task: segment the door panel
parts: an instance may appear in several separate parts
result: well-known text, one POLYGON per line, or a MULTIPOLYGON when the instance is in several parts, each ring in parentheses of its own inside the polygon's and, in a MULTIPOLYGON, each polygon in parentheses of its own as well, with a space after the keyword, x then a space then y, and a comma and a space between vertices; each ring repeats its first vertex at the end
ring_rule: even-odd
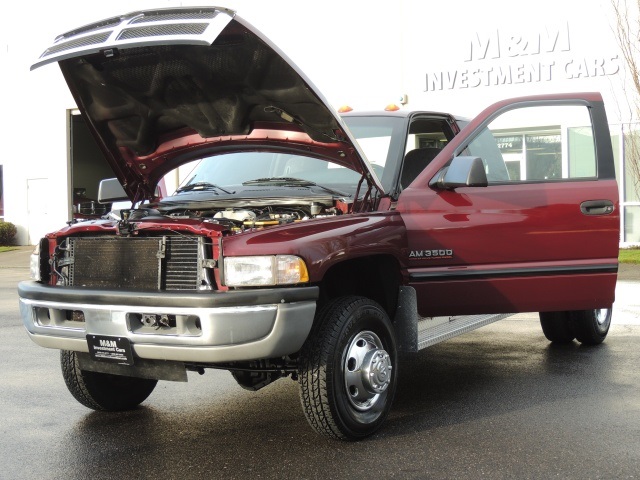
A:
MULTIPOLYGON (((523 126, 514 126, 510 132, 504 123, 487 137, 487 128, 501 122, 495 111, 509 112, 516 105, 523 107, 518 114, 527 119, 528 109, 550 104, 568 105, 572 103, 568 97, 555 96, 501 104, 484 112, 456 137, 421 175, 399 197, 397 208, 402 214, 408 233, 407 265, 410 284, 417 290, 419 314, 423 316, 585 309, 609 306, 614 300, 619 235, 618 190, 607 163, 612 161, 612 152, 601 146, 610 140, 606 122, 594 122, 595 127, 580 125, 582 135, 587 127, 593 138, 589 141, 581 141, 580 148, 570 153, 567 140, 571 128, 577 128, 572 122, 543 125, 547 134, 534 136, 537 144, 562 137, 561 146, 544 146, 534 154, 519 160, 542 159, 544 168, 523 165, 524 179, 510 180, 496 137, 519 134, 523 126), (481 156, 489 181, 488 187, 464 187, 453 190, 439 190, 429 187, 428 181, 456 154, 481 156), (612 205, 600 211, 594 208, 585 210, 585 205, 612 205), (527 172, 535 172, 536 179, 526 179, 527 172), (583 173, 572 178, 571 171, 583 173), (583 166, 593 161, 593 168, 583 166), (550 131, 558 127, 558 135, 550 131)), ((575 99, 574 104, 588 110, 587 121, 605 114, 596 95, 575 99)))

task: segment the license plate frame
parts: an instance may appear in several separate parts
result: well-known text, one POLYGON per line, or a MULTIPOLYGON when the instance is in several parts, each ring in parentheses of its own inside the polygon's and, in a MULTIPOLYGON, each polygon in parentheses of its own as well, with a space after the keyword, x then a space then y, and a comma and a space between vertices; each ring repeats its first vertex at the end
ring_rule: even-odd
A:
POLYGON ((130 340, 125 337, 98 335, 87 334, 86 337, 90 355, 93 360, 131 366, 134 365, 134 360, 130 340))

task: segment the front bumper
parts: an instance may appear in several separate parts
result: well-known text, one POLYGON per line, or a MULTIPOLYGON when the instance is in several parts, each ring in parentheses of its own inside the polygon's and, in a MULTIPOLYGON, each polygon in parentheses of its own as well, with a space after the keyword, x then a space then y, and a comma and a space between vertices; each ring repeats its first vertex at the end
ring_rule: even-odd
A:
POLYGON ((305 341, 312 325, 319 291, 318 287, 300 287, 221 292, 127 292, 44 285, 33 281, 25 281, 18 284, 22 319, 31 339, 37 344, 45 347, 84 352, 89 352, 86 335, 101 335, 129 338, 134 354, 140 358, 205 363, 240 361, 280 357, 297 352, 305 341), (172 319, 170 327, 147 326, 140 320, 144 315, 166 316, 172 319))

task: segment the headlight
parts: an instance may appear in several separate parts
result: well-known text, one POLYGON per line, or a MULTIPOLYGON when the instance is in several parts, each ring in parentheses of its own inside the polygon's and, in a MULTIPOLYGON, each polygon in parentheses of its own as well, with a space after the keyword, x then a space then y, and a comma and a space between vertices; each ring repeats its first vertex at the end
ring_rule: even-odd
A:
POLYGON ((40 242, 38 242, 33 251, 30 257, 30 277, 37 281, 42 281, 41 275, 40 262, 40 242))
POLYGON ((304 283, 309 281, 308 271, 304 262, 301 258, 291 255, 278 255, 274 256, 258 256, 228 257, 224 258, 224 271, 225 285, 233 287, 282 285, 304 283))

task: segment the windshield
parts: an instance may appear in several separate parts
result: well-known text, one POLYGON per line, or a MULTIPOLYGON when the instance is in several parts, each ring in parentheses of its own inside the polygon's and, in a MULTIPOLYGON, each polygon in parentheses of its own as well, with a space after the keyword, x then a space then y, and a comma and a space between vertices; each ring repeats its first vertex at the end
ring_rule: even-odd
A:
POLYGON ((175 193, 188 192, 210 189, 216 189, 226 193, 234 190, 272 183, 283 184, 283 182, 277 180, 288 180, 284 185, 303 186, 306 184, 294 181, 299 180, 352 195, 355 191, 361 177, 357 172, 332 162, 315 158, 278 152, 252 152, 238 152, 205 158, 187 165, 192 170, 175 193))
MULTIPOLYGON (((243 151, 208 157, 191 162, 181 167, 179 176, 184 179, 176 190, 177 195, 202 191, 214 191, 220 194, 231 194, 249 189, 252 185, 284 183, 279 180, 286 179, 291 180, 283 184, 290 186, 297 186, 292 180, 300 180, 313 183, 327 191, 332 190, 349 196, 355 194, 361 176, 356 171, 326 160, 288 153, 265 151, 243 151)), ((398 160, 398 152, 402 152, 402 119, 398 117, 380 116, 351 116, 344 119, 353 135, 355 136, 386 191, 390 190, 398 160)))

